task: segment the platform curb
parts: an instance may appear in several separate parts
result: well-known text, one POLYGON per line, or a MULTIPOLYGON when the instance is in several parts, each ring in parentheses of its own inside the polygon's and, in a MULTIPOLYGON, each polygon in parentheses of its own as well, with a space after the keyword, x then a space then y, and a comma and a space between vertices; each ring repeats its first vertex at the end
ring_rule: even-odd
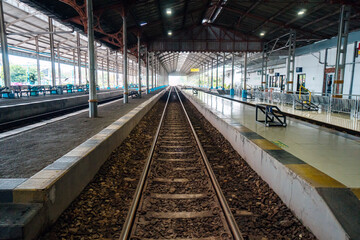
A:
POLYGON ((183 92, 184 95, 198 110, 231 144, 234 148, 245 160, 270 186, 279 196, 282 200, 308 228, 310 228, 317 238, 326 240, 355 239, 360 239, 360 201, 350 189, 324 173, 312 167, 301 160, 260 136, 256 133, 218 112, 213 111, 207 108, 204 103, 199 102, 187 93, 183 92), (340 206, 339 202, 336 203, 333 199, 343 198, 351 206, 340 206), (306 175, 310 170, 311 176, 306 175))
MULTIPOLYGON (((6 203, 21 204, 37 203, 43 205, 41 212, 43 221, 39 221, 37 228, 37 234, 56 221, 61 214, 80 193, 93 178, 103 164, 108 158, 116 147, 118 147, 145 115, 165 93, 165 89, 138 106, 116 121, 54 162, 41 170, 28 179, 15 179, 15 186, 13 183, 13 189, 7 189, 6 193, 12 193, 11 199, 8 195, 6 203)), ((24 239, 34 239, 31 237, 24 236, 24 239)), ((36 237, 36 234, 31 235, 36 237)))

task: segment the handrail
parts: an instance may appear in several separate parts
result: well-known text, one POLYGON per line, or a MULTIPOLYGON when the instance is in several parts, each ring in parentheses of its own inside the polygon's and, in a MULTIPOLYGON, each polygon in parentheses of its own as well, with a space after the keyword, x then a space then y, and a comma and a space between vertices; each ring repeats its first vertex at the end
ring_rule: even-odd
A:
MULTIPOLYGON (((300 85, 299 92, 299 100, 301 100, 301 93, 302 91, 301 90, 302 88, 308 92, 309 94, 309 103, 311 103, 311 91, 310 91, 302 85, 300 85)), ((305 102, 306 104, 306 101, 305 102)))

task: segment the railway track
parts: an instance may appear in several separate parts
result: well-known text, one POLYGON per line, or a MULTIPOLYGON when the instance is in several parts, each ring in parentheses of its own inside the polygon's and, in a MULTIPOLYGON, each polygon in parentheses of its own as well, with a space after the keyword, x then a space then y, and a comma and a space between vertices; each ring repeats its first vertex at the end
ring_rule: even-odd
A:
POLYGON ((179 96, 174 87, 170 92, 145 166, 134 196, 133 202, 123 227, 120 239, 201 239, 205 240, 224 239, 243 239, 224 197, 206 156, 179 96))

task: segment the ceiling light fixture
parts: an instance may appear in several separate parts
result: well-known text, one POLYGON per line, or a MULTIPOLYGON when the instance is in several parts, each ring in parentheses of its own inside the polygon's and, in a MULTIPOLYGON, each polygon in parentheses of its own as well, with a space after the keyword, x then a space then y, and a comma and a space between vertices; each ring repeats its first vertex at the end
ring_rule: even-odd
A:
POLYGON ((168 32, 169 37, 170 36, 172 36, 172 31, 170 29, 168 32))
POLYGON ((172 13, 172 11, 169 7, 167 10, 166 8, 166 13, 167 15, 171 15, 172 13))
POLYGON ((265 32, 261 32, 260 35, 261 36, 265 36, 265 32))
POLYGON ((299 16, 303 15, 304 13, 305 15, 306 10, 305 9, 301 9, 298 13, 299 16))
POLYGON ((140 22, 140 26, 142 27, 148 24, 146 23, 148 22, 142 21, 144 22, 140 22))

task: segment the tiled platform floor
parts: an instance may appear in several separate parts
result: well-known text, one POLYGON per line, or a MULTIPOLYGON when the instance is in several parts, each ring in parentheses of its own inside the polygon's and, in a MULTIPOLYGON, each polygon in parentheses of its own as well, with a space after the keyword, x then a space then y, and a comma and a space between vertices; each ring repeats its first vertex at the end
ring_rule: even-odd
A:
MULTIPOLYGON (((233 119, 266 139, 274 143, 283 149, 330 176, 350 188, 360 188, 360 138, 348 134, 342 133, 295 119, 288 118, 288 125, 286 128, 280 127, 267 127, 255 121, 255 107, 242 103, 226 99, 210 94, 199 91, 197 95, 193 95, 200 101, 206 104, 211 109, 221 113, 224 117, 233 119)), ((192 90, 184 90, 191 94, 192 90)))

